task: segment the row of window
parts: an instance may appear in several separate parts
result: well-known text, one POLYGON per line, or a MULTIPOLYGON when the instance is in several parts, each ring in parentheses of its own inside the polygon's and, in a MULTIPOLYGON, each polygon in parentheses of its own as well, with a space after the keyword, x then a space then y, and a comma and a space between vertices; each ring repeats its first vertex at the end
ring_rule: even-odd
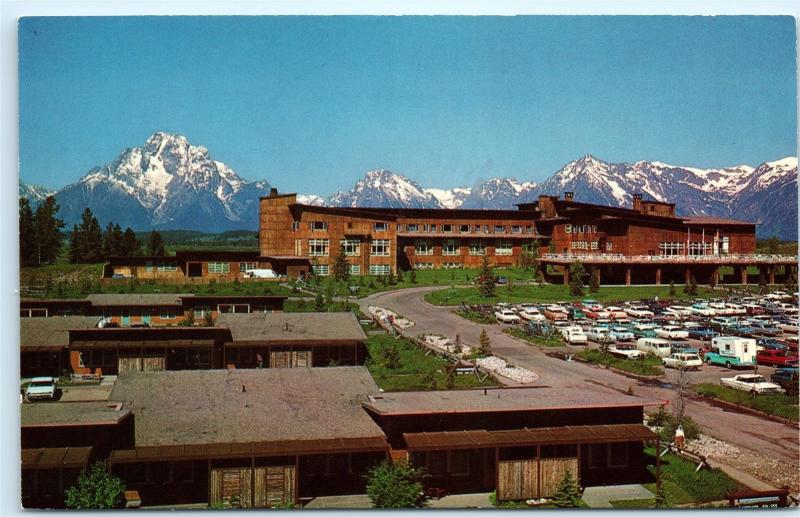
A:
MULTIPOLYGON (((369 275, 377 276, 388 275, 391 273, 391 266, 384 264, 371 264, 369 267, 369 275)), ((330 273, 330 266, 326 264, 312 264, 312 270, 315 275, 322 276, 328 276, 330 273)), ((361 265, 351 264, 350 267, 350 275, 361 275, 361 265)))
MULTIPOLYGON (((330 252, 330 243, 329 239, 309 239, 308 244, 308 255, 313 257, 324 256, 329 256, 330 252)), ((390 240, 386 239, 377 239, 370 242, 370 256, 390 256, 390 240)), ((360 243, 356 240, 343 240, 339 242, 345 249, 345 256, 356 256, 360 255, 360 243)))
MULTIPOLYGON (((491 233, 498 234, 510 233, 515 234, 519 234, 526 233, 530 234, 534 233, 534 225, 496 225, 492 226, 488 225, 452 224, 424 224, 411 223, 407 224, 398 224, 396 228, 398 232, 402 232, 415 233, 419 232, 428 233, 436 233, 440 231, 444 233, 468 233, 487 234, 491 233)), ((310 221, 309 226, 310 230, 315 231, 328 231, 328 221, 310 221)), ((385 222, 377 222, 373 224, 373 231, 380 232, 389 230, 389 223, 385 222)), ((297 231, 300 227, 300 221, 293 221, 293 230, 297 231)))
MULTIPOLYGON (((729 237, 722 237, 722 239, 714 242, 702 243, 704 242, 691 242, 688 247, 689 255, 725 254, 729 253, 729 237)), ((661 256, 680 256, 686 254, 686 243, 682 242, 663 242, 658 245, 661 256)))
POLYGON ((599 241, 571 241, 571 249, 584 250, 599 250, 599 241))
POLYGON ((145 264, 145 272, 151 272, 155 269, 159 272, 176 272, 178 268, 177 264, 163 261, 147 261, 145 264))
MULTIPOLYGON (((449 239, 442 242, 442 256, 456 256, 461 255, 461 246, 459 241, 454 239, 449 239)), ((418 256, 430 256, 434 255, 434 249, 429 241, 419 240, 415 242, 414 254, 418 256)), ((498 241, 495 246, 495 255, 508 256, 513 255, 513 243, 505 241, 498 241)), ((469 255, 478 256, 486 254, 487 246, 485 242, 481 241, 475 241, 468 244, 469 255)))

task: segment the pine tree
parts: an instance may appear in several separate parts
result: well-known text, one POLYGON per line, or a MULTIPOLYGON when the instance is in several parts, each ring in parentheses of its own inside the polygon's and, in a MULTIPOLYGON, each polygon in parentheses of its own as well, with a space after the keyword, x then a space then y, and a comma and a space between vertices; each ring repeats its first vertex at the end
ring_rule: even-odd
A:
POLYGON ((663 484, 663 482, 658 482, 656 489, 656 494, 654 508, 668 508, 669 506, 663 484))
MULTIPOLYGON (((94 263, 102 261, 102 247, 103 241, 101 229, 97 220, 93 215, 90 209, 87 206, 82 215, 81 222, 77 229, 79 235, 74 239, 77 249, 73 254, 72 249, 70 254, 77 262, 84 263, 94 263)), ((73 227, 73 234, 75 230, 73 227)))
POLYGON ((121 246, 121 255, 127 257, 137 256, 141 254, 141 246, 133 230, 129 226, 122 235, 121 246))
POLYGON ((19 223, 20 245, 20 265, 24 266, 36 263, 36 257, 35 253, 36 249, 35 240, 34 216, 29 201, 23 197, 19 197, 19 223))
POLYGON ((409 273, 410 281, 413 284, 417 284, 417 280, 416 269, 414 268, 412 268, 409 273))
POLYGON ((79 228, 77 225, 73 225, 70 235, 69 243, 68 258, 69 263, 73 264, 81 262, 81 233, 79 228))
POLYGON ((599 292, 600 286, 599 274, 600 275, 599 269, 594 268, 590 276, 590 287, 589 285, 590 292, 595 293, 599 292))
POLYGON ((324 312, 325 310, 325 304, 322 292, 318 290, 315 296, 315 311, 318 312, 324 312))
POLYGON ((492 355, 491 341, 485 329, 482 329, 481 333, 479 337, 479 346, 477 351, 478 355, 482 357, 486 357, 492 355))
POLYGON ((348 281, 350 277, 350 265, 346 255, 344 244, 341 244, 338 253, 334 258, 334 261, 332 267, 332 274, 337 281, 348 281))
POLYGON ((492 268, 491 267, 488 256, 485 253, 482 258, 480 273, 480 279, 479 290, 482 296, 487 297, 495 296, 495 290, 496 286, 492 268))
POLYGON ((553 494, 552 501, 555 506, 561 508, 574 508, 580 506, 581 494, 579 487, 571 472, 567 471, 564 476, 558 484, 553 494))
POLYGON ((36 264, 50 264, 54 263, 61 251, 63 236, 61 230, 64 226, 64 222, 56 217, 59 207, 53 196, 48 196, 43 202, 38 205, 34 215, 34 226, 35 260, 36 264))
POLYGON ((569 267, 569 277, 570 294, 573 296, 582 296, 583 294, 585 270, 583 264, 576 260, 569 267))
POLYGON ((165 244, 160 233, 154 230, 152 230, 149 236, 146 247, 146 255, 153 257, 159 257, 166 256, 165 244))

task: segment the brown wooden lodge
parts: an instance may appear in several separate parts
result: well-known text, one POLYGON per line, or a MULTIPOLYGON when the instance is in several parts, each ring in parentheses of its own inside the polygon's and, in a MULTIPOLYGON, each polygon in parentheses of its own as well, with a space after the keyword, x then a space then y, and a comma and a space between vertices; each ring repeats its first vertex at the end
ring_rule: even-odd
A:
POLYGON ((173 283, 252 280, 247 273, 254 269, 269 269, 286 278, 302 277, 311 270, 318 275, 328 275, 342 246, 353 275, 386 275, 412 269, 478 268, 486 255, 493 267, 514 266, 523 251, 538 243, 543 275, 551 265, 560 273, 547 279, 568 281, 568 264, 579 258, 602 283, 613 284, 687 282, 693 274, 700 283, 718 280, 721 267, 734 267, 734 277, 727 282, 747 284, 758 279, 748 277, 748 267, 757 267, 769 284, 779 281, 797 267, 793 257, 755 255, 756 223, 712 217, 679 217, 674 204, 644 199, 634 194, 632 209, 578 202, 571 191, 562 197, 541 194, 535 202, 518 204, 515 210, 320 207, 298 203, 296 194, 279 194, 275 188, 260 200, 259 251, 182 251, 171 257, 114 257, 105 265, 102 282, 127 282, 132 279, 173 283))
POLYGON ((58 507, 58 492, 94 459, 105 459, 109 469, 123 479, 127 490, 137 490, 143 506, 195 503, 226 506, 267 507, 304 503, 317 496, 364 493, 367 469, 384 460, 407 459, 424 471, 423 484, 429 494, 464 493, 496 490, 499 501, 549 497, 565 472, 572 472, 582 486, 653 481, 643 451, 644 443, 657 441, 657 436, 642 424, 644 407, 658 402, 605 390, 534 388, 382 393, 364 367, 195 370, 125 373, 118 377, 107 402, 22 404, 23 492, 25 507, 58 507))

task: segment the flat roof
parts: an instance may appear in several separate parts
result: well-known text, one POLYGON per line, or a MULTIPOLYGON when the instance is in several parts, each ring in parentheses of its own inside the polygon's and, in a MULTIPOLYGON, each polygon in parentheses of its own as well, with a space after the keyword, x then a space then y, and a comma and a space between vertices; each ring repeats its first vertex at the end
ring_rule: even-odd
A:
POLYGON ((101 318, 96 316, 55 316, 46 318, 20 318, 20 348, 26 351, 54 351, 59 350, 69 344, 69 329, 86 329, 96 327, 101 318))
POLYGON ((638 407, 663 404, 663 401, 626 395, 594 386, 590 389, 574 387, 562 388, 541 387, 525 388, 502 388, 469 390, 401 392, 382 393, 379 397, 373 397, 364 406, 381 416, 446 413, 475 413, 517 411, 592 409, 604 409, 622 407, 638 407))
POLYGON ((182 303, 181 298, 194 296, 190 294, 161 293, 141 294, 116 294, 112 293, 110 294, 92 294, 87 296, 86 299, 91 302, 93 306, 163 306, 167 305, 174 306, 180 306, 182 303))
POLYGON ((131 414, 131 410, 118 403, 102 401, 94 401, 90 402, 51 402, 29 403, 21 405, 21 427, 54 427, 112 425, 117 424, 131 414))
POLYGON ((68 447, 46 448, 21 449, 21 458, 22 470, 37 470, 67 468, 84 468, 88 463, 92 450, 92 446, 86 447, 68 447))
POLYGON ((233 342, 247 342, 298 343, 316 341, 326 342, 349 341, 365 341, 366 336, 355 315, 349 312, 295 313, 277 312, 273 313, 225 314, 218 315, 216 325, 230 330, 233 342))
POLYGON ((716 217, 696 216, 688 216, 684 218, 684 224, 689 225, 725 225, 748 226, 754 226, 758 223, 716 217))
POLYGON ((654 440, 658 435, 642 424, 612 424, 610 425, 592 425, 513 429, 509 430, 478 430, 435 432, 404 433, 403 436, 408 450, 434 450, 491 447, 506 447, 597 443, 612 443, 654 440))
POLYGON ((329 367, 324 368, 247 369, 235 370, 193 370, 127 373, 119 375, 109 400, 123 403, 135 413, 135 441, 137 449, 145 447, 181 446, 190 450, 215 446, 224 457, 231 449, 248 451, 257 445, 268 450, 270 443, 281 442, 364 439, 369 441, 386 440, 383 432, 362 407, 368 395, 380 391, 365 367, 329 367))

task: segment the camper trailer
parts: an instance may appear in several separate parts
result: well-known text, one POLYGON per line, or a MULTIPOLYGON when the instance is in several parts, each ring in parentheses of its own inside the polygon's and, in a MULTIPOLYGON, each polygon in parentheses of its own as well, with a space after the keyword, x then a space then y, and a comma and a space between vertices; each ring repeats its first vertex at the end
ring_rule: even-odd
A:
POLYGON ((705 355, 705 362, 709 365, 713 364, 722 365, 728 368, 745 367, 756 366, 756 340, 747 338, 728 336, 713 337, 711 346, 712 350, 705 355))

